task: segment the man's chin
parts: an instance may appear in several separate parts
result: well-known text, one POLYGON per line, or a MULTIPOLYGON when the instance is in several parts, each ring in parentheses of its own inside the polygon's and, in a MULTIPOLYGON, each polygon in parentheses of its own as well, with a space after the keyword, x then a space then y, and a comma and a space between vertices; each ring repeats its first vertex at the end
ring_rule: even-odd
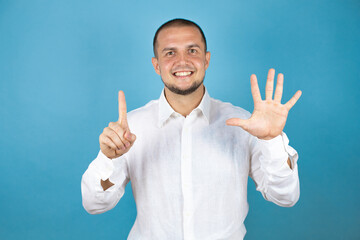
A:
POLYGON ((180 95, 184 95, 182 96, 188 95, 194 92, 202 85, 203 81, 199 83, 195 83, 191 86, 187 88, 180 88, 176 86, 172 85, 168 85, 164 83, 167 88, 173 93, 180 95))

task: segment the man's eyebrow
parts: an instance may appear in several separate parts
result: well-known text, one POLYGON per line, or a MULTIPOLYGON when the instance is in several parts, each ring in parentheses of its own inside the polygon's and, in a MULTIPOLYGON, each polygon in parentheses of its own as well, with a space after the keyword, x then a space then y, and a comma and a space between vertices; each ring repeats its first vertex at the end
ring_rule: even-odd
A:
POLYGON ((197 44, 191 44, 186 47, 188 48, 199 48, 201 47, 197 44))
MULTIPOLYGON (((163 49, 162 52, 171 51, 173 51, 177 49, 176 47, 167 47, 163 49)), ((197 44, 190 44, 185 47, 189 48, 202 48, 197 44)))
POLYGON ((177 49, 173 47, 168 47, 166 48, 165 48, 161 51, 163 52, 168 51, 172 51, 177 49))

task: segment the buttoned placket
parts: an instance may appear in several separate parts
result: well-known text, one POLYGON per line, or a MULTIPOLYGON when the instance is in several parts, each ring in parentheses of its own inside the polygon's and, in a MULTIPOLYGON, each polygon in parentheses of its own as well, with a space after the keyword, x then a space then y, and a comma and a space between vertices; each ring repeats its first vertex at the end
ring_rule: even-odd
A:
POLYGON ((192 158, 191 154, 192 150, 191 124, 194 114, 189 114, 185 119, 183 123, 181 143, 181 178, 183 198, 183 224, 184 240, 190 240, 194 239, 193 230, 193 202, 192 179, 192 158))

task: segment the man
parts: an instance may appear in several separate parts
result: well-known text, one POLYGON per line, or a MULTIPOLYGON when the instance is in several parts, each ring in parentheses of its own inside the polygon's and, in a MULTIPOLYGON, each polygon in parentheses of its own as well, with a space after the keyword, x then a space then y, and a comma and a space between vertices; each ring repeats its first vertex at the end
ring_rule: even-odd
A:
POLYGON ((299 181, 296 161, 298 157, 296 151, 288 145, 288 139, 283 132, 288 112, 302 94, 299 90, 286 104, 282 105, 281 100, 283 84, 283 74, 278 74, 274 99, 272 99, 275 70, 270 68, 266 85, 266 98, 262 101, 255 74, 251 76, 251 87, 254 103, 254 111, 251 115, 243 109, 211 98, 203 84, 205 73, 210 61, 210 54, 207 50, 205 37, 200 27, 191 21, 180 19, 174 19, 162 25, 154 36, 154 55, 152 62, 156 73, 160 75, 165 87, 159 100, 152 101, 143 107, 130 112, 127 117, 125 97, 123 92, 119 91, 119 118, 117 122, 111 122, 99 137, 101 151, 84 174, 82 180, 83 207, 91 214, 98 214, 112 209, 124 194, 125 186, 130 180, 137 208, 137 218, 127 239, 207 239, 243 239, 246 232, 244 221, 248 211, 247 194, 247 181, 250 174, 264 198, 281 206, 293 206, 299 198, 299 181))

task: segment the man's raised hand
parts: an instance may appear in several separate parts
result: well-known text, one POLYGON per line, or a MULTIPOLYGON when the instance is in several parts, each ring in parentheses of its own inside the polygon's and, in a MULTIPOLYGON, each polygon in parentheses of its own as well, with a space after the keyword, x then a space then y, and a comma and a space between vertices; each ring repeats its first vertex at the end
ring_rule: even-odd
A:
POLYGON ((286 104, 281 104, 281 101, 283 89, 283 74, 278 74, 277 82, 274 97, 272 100, 275 71, 274 69, 270 69, 268 75, 265 92, 266 96, 266 100, 262 100, 255 73, 251 77, 251 90, 254 102, 254 111, 249 119, 230 118, 226 122, 227 125, 236 126, 240 126, 246 131, 260 139, 268 140, 280 135, 285 125, 289 111, 295 104, 300 97, 302 93, 300 90, 296 92, 292 98, 286 104))
POLYGON ((118 95, 119 113, 119 118, 117 122, 110 122, 108 126, 103 131, 99 138, 100 146, 102 153, 111 159, 119 157, 129 151, 133 144, 136 139, 136 135, 132 134, 129 128, 127 120, 127 112, 126 105, 125 96, 123 91, 119 91, 118 95))

